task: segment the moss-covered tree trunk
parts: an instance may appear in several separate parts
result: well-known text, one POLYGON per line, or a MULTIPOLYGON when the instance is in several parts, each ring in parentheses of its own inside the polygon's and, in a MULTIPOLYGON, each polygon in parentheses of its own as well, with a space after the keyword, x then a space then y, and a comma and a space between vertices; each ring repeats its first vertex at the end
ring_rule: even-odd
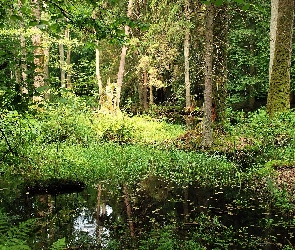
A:
POLYGON ((293 30, 294 8, 294 0, 272 0, 271 3, 272 8, 271 11, 270 38, 270 54, 269 77, 269 89, 267 103, 267 111, 271 117, 277 112, 288 110, 290 107, 290 67, 291 63, 292 41, 293 30))
POLYGON ((218 125, 222 128, 225 122, 226 118, 226 102, 227 90, 226 86, 227 76, 227 55, 228 33, 228 7, 225 3, 222 6, 214 8, 214 12, 213 35, 214 39, 213 48, 214 51, 213 56, 213 108, 213 115, 214 119, 218 125))

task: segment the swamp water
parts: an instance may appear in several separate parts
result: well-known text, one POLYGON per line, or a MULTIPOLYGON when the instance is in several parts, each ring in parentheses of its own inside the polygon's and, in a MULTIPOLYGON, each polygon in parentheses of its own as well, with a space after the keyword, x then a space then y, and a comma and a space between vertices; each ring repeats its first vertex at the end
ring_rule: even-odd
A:
MULTIPOLYGON (((66 249, 198 249, 294 249, 295 243, 295 219, 292 215, 275 211, 269 203, 269 197, 264 197, 255 192, 244 192, 241 187, 200 187, 196 184, 183 187, 155 177, 150 177, 134 186, 102 184, 86 188, 81 182, 64 181, 58 186, 55 179, 52 183, 24 185, 16 179, 8 180, 1 176, 0 183, 0 211, 8 215, 11 225, 17 225, 23 221, 34 219, 32 232, 28 233, 27 244, 33 249, 58 249, 51 246, 59 239, 65 238, 66 249)), ((0 232, 3 227, 0 219, 0 232)))

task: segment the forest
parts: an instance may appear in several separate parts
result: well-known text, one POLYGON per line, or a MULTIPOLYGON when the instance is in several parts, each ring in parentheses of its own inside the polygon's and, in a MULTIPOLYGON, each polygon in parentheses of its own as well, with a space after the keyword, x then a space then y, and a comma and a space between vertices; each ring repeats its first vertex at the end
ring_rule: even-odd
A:
POLYGON ((111 249, 170 250, 241 249, 295 249, 295 79, 294 0, 65 0, 0 0, 0 250, 25 249, 111 249))

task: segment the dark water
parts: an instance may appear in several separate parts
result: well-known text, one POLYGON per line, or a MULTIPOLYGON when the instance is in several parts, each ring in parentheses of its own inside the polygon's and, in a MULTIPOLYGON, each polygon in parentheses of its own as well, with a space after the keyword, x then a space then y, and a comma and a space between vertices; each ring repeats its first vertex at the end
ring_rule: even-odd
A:
POLYGON ((31 185, 29 189, 26 183, 14 177, 9 180, 2 177, 0 187, 0 208, 11 217, 14 224, 33 218, 37 218, 37 225, 27 240, 32 249, 50 249, 53 243, 62 238, 66 239, 67 249, 294 249, 295 244, 294 231, 295 220, 292 214, 276 210, 268 197, 261 196, 257 191, 249 192, 242 191, 241 187, 200 187, 196 184, 185 186, 176 185, 155 177, 150 177, 140 183, 131 186, 126 184, 114 185, 99 183, 91 187, 75 186, 75 183, 61 183, 59 191, 57 183, 54 189, 50 189, 50 184, 36 185, 33 193, 31 185), (70 186, 73 190, 68 190, 70 186))

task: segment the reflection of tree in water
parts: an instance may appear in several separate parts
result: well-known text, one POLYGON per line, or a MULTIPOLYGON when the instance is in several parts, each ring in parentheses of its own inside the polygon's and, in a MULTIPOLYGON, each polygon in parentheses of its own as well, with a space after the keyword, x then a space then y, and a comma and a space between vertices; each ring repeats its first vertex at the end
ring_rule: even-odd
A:
POLYGON ((284 214, 278 214, 275 208, 270 205, 269 197, 263 197, 257 191, 245 191, 245 188, 231 187, 202 187, 195 183, 191 185, 177 185, 156 176, 149 176, 135 185, 126 184, 117 187, 113 185, 99 184, 94 188, 90 187, 80 193, 53 195, 45 194, 32 196, 22 195, 22 191, 16 191, 12 194, 9 189, 5 189, 9 197, 0 193, 2 201, 1 205, 7 205, 10 210, 11 215, 18 215, 24 221, 30 218, 38 218, 39 226, 31 242, 34 247, 49 249, 56 240, 66 237, 67 249, 110 249, 136 249, 150 238, 155 243, 163 236, 181 241, 190 239, 213 250, 219 239, 232 235, 230 240, 234 247, 238 247, 244 242, 250 241, 257 246, 260 244, 276 246, 276 241, 286 244, 287 240, 294 244, 294 237, 288 234, 293 225, 284 214), (206 242, 201 239, 205 237, 209 238, 206 242), (239 242, 233 240, 239 236, 239 242), (13 194, 14 207, 11 198, 13 194))

